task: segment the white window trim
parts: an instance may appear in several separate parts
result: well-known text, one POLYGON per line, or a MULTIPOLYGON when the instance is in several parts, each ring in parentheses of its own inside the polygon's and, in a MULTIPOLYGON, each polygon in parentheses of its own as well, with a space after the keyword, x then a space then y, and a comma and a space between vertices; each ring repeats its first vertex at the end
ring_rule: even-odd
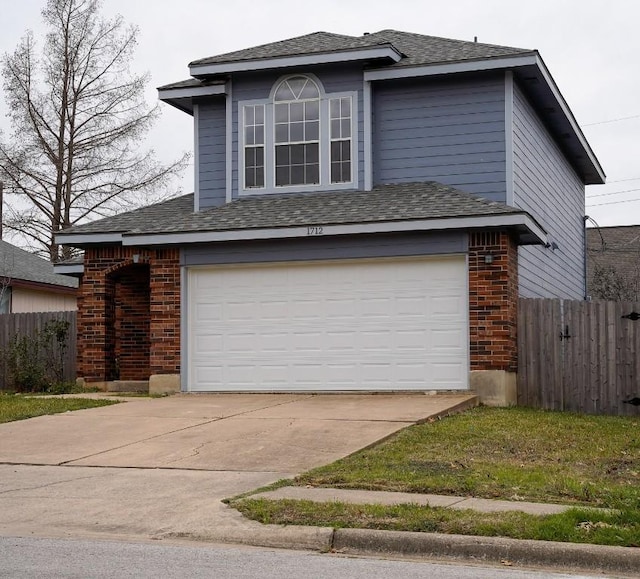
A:
POLYGON ((358 189, 359 164, 358 153, 358 91, 326 93, 320 81, 313 75, 300 74, 279 78, 274 84, 274 89, 286 78, 290 76, 307 76, 315 81, 320 91, 320 145, 319 149, 320 169, 320 183, 312 185, 275 186, 275 134, 273 89, 270 98, 239 101, 237 110, 238 158, 238 197, 257 195, 358 189), (351 98, 351 141, 352 181, 343 183, 331 183, 330 162, 330 133, 329 100, 335 98, 347 98, 351 98), (265 186, 261 188, 245 188, 245 177, 244 106, 265 104, 265 186))
MULTIPOLYGON (((245 168, 246 158, 246 148, 244 142, 244 110, 246 106, 255 106, 264 105, 262 101, 244 101, 239 103, 238 112, 238 125, 240 149, 238 154, 238 158, 241 164, 238 176, 238 182, 242 184, 242 191, 253 192, 262 192, 266 186, 258 187, 246 187, 246 180, 245 168)), ((264 131, 262 147, 264 151, 263 156, 265 185, 266 185, 267 159, 267 114, 265 105, 263 112, 264 126, 264 131)), ((257 147, 255 144, 247 146, 257 147)))

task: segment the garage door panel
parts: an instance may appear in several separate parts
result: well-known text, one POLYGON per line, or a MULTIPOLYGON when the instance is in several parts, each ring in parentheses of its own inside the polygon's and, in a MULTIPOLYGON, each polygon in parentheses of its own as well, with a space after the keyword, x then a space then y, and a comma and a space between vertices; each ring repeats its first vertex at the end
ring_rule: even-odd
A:
POLYGON ((431 330, 430 342, 432 351, 440 352, 449 351, 462 353, 462 349, 460 345, 462 340, 466 338, 466 333, 464 333, 459 329, 439 329, 435 328, 431 330))
POLYGON ((188 270, 188 389, 205 391, 226 390, 250 391, 269 390, 421 390, 435 388, 467 388, 468 357, 466 265, 463 257, 445 259, 379 260, 262 266, 196 268, 188 270))

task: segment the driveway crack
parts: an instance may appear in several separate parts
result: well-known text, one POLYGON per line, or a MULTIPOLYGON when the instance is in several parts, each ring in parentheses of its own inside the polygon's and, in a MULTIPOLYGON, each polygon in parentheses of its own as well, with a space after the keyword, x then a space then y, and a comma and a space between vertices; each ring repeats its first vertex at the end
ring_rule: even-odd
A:
MULTIPOLYGON (((200 423, 169 431, 163 432, 159 434, 100 451, 83 456, 74 458, 58 463, 59 466, 67 466, 79 461, 109 453, 116 450, 120 450, 137 444, 147 442, 162 437, 200 427, 218 421, 233 418, 265 409, 293 403, 299 401, 301 397, 297 397, 293 399, 265 405, 260 408, 256 409, 233 413, 226 416, 221 416, 210 419, 200 423)), ((304 399, 310 398, 314 395, 304 396, 304 399)))

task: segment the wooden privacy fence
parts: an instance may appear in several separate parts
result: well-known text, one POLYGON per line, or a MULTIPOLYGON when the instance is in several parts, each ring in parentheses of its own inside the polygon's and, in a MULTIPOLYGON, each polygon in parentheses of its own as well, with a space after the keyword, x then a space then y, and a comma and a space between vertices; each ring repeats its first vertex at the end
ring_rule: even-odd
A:
POLYGON ((10 378, 5 360, 14 336, 26 336, 33 338, 44 329, 47 323, 53 320, 65 321, 69 323, 69 327, 67 335, 67 346, 64 353, 63 366, 63 381, 74 381, 76 377, 76 359, 77 315, 75 311, 63 311, 61 312, 40 312, 34 313, 0 314, 0 389, 7 387, 10 378))
POLYGON ((519 302, 518 323, 518 404, 545 409, 565 410, 594 414, 627 415, 640 415, 640 406, 623 402, 636 398, 640 401, 640 303, 543 299, 530 299, 520 298, 519 302))

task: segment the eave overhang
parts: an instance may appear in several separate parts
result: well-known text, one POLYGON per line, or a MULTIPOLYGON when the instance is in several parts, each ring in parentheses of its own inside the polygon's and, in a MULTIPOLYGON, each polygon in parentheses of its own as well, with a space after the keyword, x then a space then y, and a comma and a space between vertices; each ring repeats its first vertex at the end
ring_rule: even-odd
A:
POLYGON ((219 83, 197 86, 175 87, 177 88, 165 87, 157 88, 159 100, 163 101, 188 114, 193 115, 193 107, 194 99, 205 97, 218 96, 222 96, 227 94, 227 82, 219 82, 219 83))
POLYGON ((39 291, 64 295, 76 295, 78 292, 78 288, 71 287, 28 280, 16 279, 11 279, 9 287, 27 289, 25 290, 39 291))
POLYGON ((403 55, 393 46, 387 43, 371 47, 348 50, 313 53, 271 58, 261 58, 209 64, 193 62, 189 65, 190 74, 196 78, 233 73, 316 65, 330 64, 361 61, 384 61, 392 63, 399 62, 403 55))
POLYGON ((535 51, 529 54, 525 54, 479 60, 474 60, 409 67, 388 67, 369 70, 364 73, 364 81, 381 81, 498 70, 511 70, 522 88, 533 103, 538 113, 576 169, 586 185, 603 184, 606 179, 603 169, 587 141, 574 116, 539 54, 535 51))
POLYGON ((492 215, 466 216, 460 217, 344 224, 311 224, 303 226, 207 231, 189 231, 165 233, 142 233, 134 232, 115 234, 56 234, 56 243, 77 247, 107 243, 128 246, 160 246, 245 240, 256 240, 317 237, 319 227, 324 237, 370 233, 386 233, 419 231, 463 230, 489 228, 512 229, 518 237, 518 242, 523 245, 548 243, 547 232, 528 214, 523 212, 492 215))
POLYGON ((63 263, 59 264, 54 264, 54 272, 58 274, 73 277, 81 277, 84 272, 84 265, 81 263, 68 264, 63 263))

